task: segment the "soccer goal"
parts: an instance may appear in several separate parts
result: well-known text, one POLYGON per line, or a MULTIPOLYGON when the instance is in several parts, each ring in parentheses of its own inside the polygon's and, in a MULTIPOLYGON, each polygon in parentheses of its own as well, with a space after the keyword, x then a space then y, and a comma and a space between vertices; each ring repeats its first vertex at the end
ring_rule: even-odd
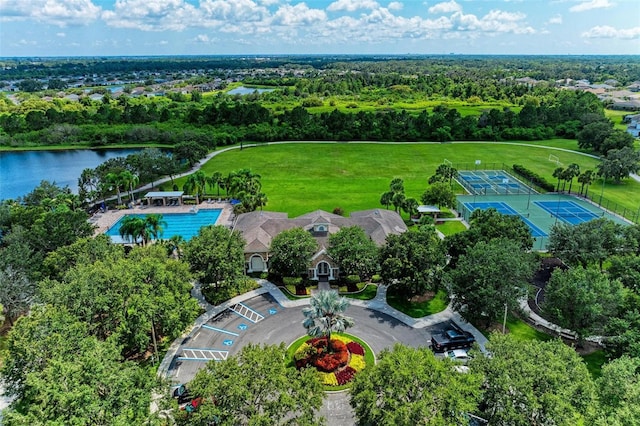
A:
POLYGON ((555 163, 557 165, 562 165, 562 163, 560 162, 558 157, 552 154, 550 154, 549 157, 549 161, 555 163))

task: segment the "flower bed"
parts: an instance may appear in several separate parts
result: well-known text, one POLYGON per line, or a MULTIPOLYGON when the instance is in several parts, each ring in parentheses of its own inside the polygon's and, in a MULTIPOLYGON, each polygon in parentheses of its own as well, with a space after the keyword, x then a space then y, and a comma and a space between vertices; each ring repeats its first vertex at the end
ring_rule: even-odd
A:
POLYGON ((357 372, 363 370, 366 366, 366 362, 364 357, 365 351, 363 346, 347 337, 343 336, 333 336, 330 342, 330 347, 327 349, 327 339, 323 337, 309 339, 298 348, 294 354, 295 367, 299 369, 309 367, 315 368, 322 383, 327 386, 341 386, 351 381, 357 372))

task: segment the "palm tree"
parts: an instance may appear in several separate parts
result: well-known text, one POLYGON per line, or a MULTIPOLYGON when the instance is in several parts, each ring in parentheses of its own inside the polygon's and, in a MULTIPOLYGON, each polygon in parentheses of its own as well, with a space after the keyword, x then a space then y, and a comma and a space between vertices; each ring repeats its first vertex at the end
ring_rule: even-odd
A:
POLYGON ((122 184, 122 177, 120 173, 115 173, 111 172, 113 173, 108 173, 105 177, 105 181, 113 188, 115 187, 117 194, 118 205, 122 205, 122 200, 121 196, 120 187, 122 184))
POLYGON ((382 194, 380 199, 380 203, 386 207, 386 209, 389 209, 389 205, 391 204, 394 193, 390 191, 387 191, 382 194))
POLYGON ((312 337, 326 336, 327 340, 327 350, 330 350, 331 332, 343 332, 349 327, 354 326, 354 320, 350 317, 345 316, 343 313, 349 305, 349 301, 344 297, 340 297, 337 291, 332 290, 330 291, 321 291, 315 295, 310 300, 310 307, 304 308, 303 313, 305 318, 303 325, 307 331, 308 335, 312 337))
POLYGON ((553 177, 558 179, 557 188, 556 187, 556 192, 559 192, 560 183, 563 178, 564 170, 564 168, 560 167, 559 167, 555 169, 552 175, 553 177))
POLYGON ((199 204, 200 202, 199 198, 204 192, 207 180, 204 171, 199 170, 189 176, 182 189, 186 192, 195 194, 196 198, 196 203, 199 204))
POLYGON ((145 220, 140 217, 127 215, 123 217, 120 224, 119 233, 123 240, 133 242, 139 244, 140 242, 145 243, 145 220))
POLYGON ((419 205, 417 200, 412 197, 408 197, 410 198, 406 198, 402 206, 402 210, 403 210, 411 217, 417 214, 417 210, 419 205))
POLYGON ((594 182, 593 181, 593 171, 591 170, 587 170, 583 172, 578 176, 578 182, 582 184, 581 185, 580 194, 582 195, 586 185, 587 189, 584 193, 585 197, 587 193, 589 185, 594 182))
POLYGON ((221 172, 214 172, 211 177, 210 180, 213 185, 217 186, 217 196, 220 197, 220 193, 221 185, 223 182, 223 176, 221 172))
POLYGON ((569 194, 571 194, 572 185, 573 181, 574 178, 579 176, 580 174, 580 168, 578 164, 574 163, 573 163, 569 165, 568 165, 567 169, 566 169, 564 174, 565 180, 568 180, 570 184, 569 187, 569 194))
POLYGON ((145 243, 152 237, 157 240, 162 234, 165 228, 162 228, 168 224, 163 220, 162 214, 150 214, 146 216, 144 221, 145 229, 145 234, 146 238, 145 243))
POLYGON ((122 182, 124 186, 128 191, 131 202, 135 202, 133 191, 134 186, 137 186, 139 182, 139 177, 131 172, 125 169, 120 175, 122 182))

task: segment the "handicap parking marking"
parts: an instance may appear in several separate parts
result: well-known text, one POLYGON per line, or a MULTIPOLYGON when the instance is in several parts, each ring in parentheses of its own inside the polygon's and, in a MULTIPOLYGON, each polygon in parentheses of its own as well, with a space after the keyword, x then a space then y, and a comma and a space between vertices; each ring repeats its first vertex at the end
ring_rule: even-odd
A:
POLYGON ((237 328, 242 331, 246 330, 249 327, 246 324, 242 323, 238 325, 237 328))
POLYGON ((231 346, 233 344, 233 340, 230 340, 228 339, 223 341, 223 345, 227 346, 231 346))
POLYGON ((269 310, 269 314, 271 315, 275 315, 277 312, 278 311, 274 308, 270 308, 269 310))

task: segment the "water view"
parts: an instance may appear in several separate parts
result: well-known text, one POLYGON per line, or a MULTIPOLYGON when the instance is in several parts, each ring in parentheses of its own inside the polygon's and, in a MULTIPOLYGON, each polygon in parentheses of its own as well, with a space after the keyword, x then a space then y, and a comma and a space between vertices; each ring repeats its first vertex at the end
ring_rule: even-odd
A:
POLYGON ((251 94, 255 92, 260 93, 271 92, 275 90, 273 89, 257 88, 252 88, 243 86, 239 86, 239 87, 233 89, 227 92, 229 95, 246 95, 251 94))
POLYGON ((110 150, 77 150, 0 152, 0 199, 11 199, 25 195, 33 190, 43 180, 53 181, 63 187, 67 185, 77 194, 77 182, 84 168, 94 168, 111 158, 128 155, 140 151, 139 149, 112 149, 110 150))

